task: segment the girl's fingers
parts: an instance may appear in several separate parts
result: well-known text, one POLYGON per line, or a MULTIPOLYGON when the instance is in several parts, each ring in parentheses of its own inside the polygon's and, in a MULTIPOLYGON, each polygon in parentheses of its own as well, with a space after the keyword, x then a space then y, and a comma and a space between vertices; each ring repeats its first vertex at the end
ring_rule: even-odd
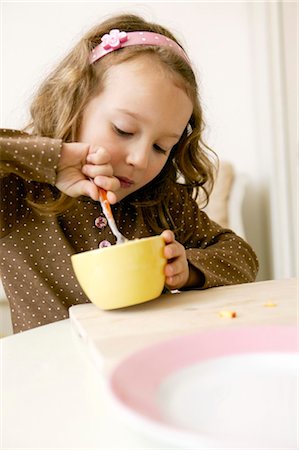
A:
POLYGON ((110 191, 107 191, 107 196, 108 200, 111 205, 115 204, 117 201, 117 197, 114 192, 110 191))
POLYGON ((168 244, 175 241, 175 237, 174 233, 170 230, 164 230, 161 234, 161 235, 164 239, 166 244, 168 244))
POLYGON ((110 163, 111 157, 107 150, 101 147, 90 146, 89 153, 86 158, 87 163, 83 165, 82 169, 82 173, 89 178, 92 178, 95 185, 104 189, 111 192, 108 197, 112 204, 116 202, 116 197, 113 193, 113 191, 117 191, 120 187, 120 181, 115 177, 113 177, 113 169, 110 163))
POLYGON ((166 277, 165 283, 168 288, 173 289, 178 289, 185 285, 186 281, 186 277, 185 274, 180 273, 180 274, 169 277, 166 277))
POLYGON ((168 261, 165 268, 166 285, 172 289, 178 289, 185 285, 188 279, 189 275, 189 268, 187 260, 184 246, 175 240, 173 233, 167 230, 162 233, 166 243, 164 251, 164 254, 168 261))
MULTIPOLYGON (((76 186, 78 191, 78 193, 76 196, 84 195, 89 197, 96 201, 99 201, 99 187, 93 182, 87 180, 81 182, 76 186)), ((114 192, 109 189, 104 187, 105 183, 101 183, 101 187, 106 190, 107 190, 107 196, 109 203, 114 204, 117 202, 117 197, 114 192)), ((116 181, 118 182, 117 178, 116 181)))
POLYGON ((183 247, 179 244, 176 242, 175 242, 165 246, 164 252, 164 256, 169 260, 173 259, 174 258, 178 258, 184 255, 185 251, 183 247))
POLYGON ((179 286, 180 284, 180 277, 178 276, 174 276, 172 277, 166 277, 165 284, 170 288, 175 288, 179 286))
POLYGON ((98 189, 96 185, 87 180, 80 180, 78 181, 69 185, 65 184, 65 187, 62 182, 62 192, 63 192, 70 196, 75 198, 83 195, 91 198, 96 201, 98 200, 99 196, 98 189))
POLYGON ((96 176, 93 181, 94 181, 95 185, 102 188, 106 190, 107 191, 116 191, 120 188, 120 184, 119 180, 115 177, 100 176, 96 176))
POLYGON ((168 276, 175 276, 179 274, 184 272, 187 268, 187 266, 182 259, 181 257, 180 259, 176 259, 165 266, 165 275, 168 276))
POLYGON ((100 175, 105 176, 112 176, 113 174, 113 169, 111 165, 109 164, 94 165, 92 164, 85 164, 82 168, 82 173, 88 177, 95 178, 95 177, 100 175))
POLYGON ((110 154, 107 150, 102 147, 92 146, 90 146, 88 154, 86 157, 86 161, 87 163, 96 164, 106 164, 110 162, 111 158, 110 154))

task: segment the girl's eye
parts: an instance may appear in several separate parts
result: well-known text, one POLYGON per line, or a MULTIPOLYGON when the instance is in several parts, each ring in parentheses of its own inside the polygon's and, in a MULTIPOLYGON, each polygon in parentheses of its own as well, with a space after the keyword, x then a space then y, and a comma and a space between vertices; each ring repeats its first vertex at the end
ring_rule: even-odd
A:
POLYGON ((122 136, 131 136, 134 134, 130 132, 127 132, 121 129, 114 125, 113 127, 115 132, 119 135, 122 136))
MULTIPOLYGON (((134 135, 134 133, 132 132, 128 132, 123 130, 119 128, 115 125, 113 125, 113 128, 116 133, 120 136, 125 137, 129 137, 134 135)), ((157 153, 160 153, 165 155, 167 154, 167 150, 165 150, 158 145, 156 144, 154 144, 153 147, 157 153)))
POLYGON ((153 145, 153 146, 155 150, 159 153, 164 154, 164 155, 167 154, 167 150, 162 149, 161 147, 156 144, 153 145))

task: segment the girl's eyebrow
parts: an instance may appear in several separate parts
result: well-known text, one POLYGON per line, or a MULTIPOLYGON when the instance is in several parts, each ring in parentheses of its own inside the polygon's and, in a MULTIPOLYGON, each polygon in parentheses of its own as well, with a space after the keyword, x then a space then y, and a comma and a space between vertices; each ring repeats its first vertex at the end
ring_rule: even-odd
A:
POLYGON ((142 119, 142 116, 137 113, 135 113, 126 109, 122 108, 117 108, 117 110, 118 112, 126 114, 131 116, 136 119, 142 119))
MULTIPOLYGON (((126 109, 122 108, 117 108, 117 110, 118 112, 126 114, 132 117, 137 120, 139 119, 140 120, 144 119, 142 116, 137 113, 135 113, 126 109)), ((170 133, 166 136, 175 138, 177 139, 180 139, 181 135, 180 135, 176 133, 170 133)))

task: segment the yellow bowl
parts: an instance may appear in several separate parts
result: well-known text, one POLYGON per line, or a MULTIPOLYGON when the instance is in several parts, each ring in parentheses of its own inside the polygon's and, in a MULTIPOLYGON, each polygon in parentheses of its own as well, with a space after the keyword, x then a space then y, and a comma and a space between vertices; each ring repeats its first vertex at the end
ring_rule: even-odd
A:
POLYGON ((78 281, 89 300, 101 309, 107 310, 125 307, 141 303, 157 298, 162 292, 165 281, 164 269, 166 262, 164 255, 164 249, 165 243, 163 238, 159 235, 157 236, 129 241, 125 243, 72 255, 71 259, 74 271, 78 281))

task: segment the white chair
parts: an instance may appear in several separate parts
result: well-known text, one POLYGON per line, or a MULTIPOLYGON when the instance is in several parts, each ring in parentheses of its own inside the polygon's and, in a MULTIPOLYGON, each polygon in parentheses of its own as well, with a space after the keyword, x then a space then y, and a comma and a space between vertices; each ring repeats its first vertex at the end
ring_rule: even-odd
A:
POLYGON ((219 224, 223 227, 232 229, 237 234, 245 239, 245 233, 242 212, 243 203, 247 181, 247 177, 245 175, 237 173, 234 168, 233 164, 227 161, 220 161, 219 168, 212 193, 211 194, 209 203, 204 209, 211 219, 219 224))

